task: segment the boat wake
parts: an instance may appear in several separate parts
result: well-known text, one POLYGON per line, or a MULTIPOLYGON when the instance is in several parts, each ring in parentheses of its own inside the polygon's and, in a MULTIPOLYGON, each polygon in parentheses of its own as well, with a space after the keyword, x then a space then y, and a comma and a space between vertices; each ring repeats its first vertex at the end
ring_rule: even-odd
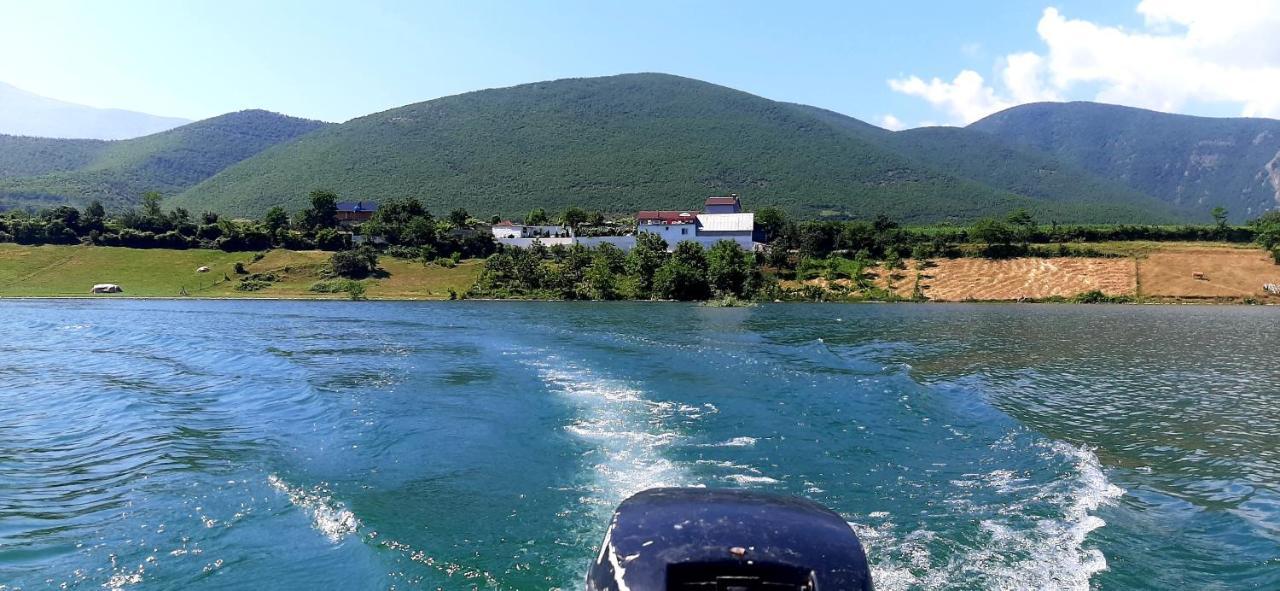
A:
POLYGON ((1070 469, 1064 477, 1039 487, 1021 482, 1007 471, 997 470, 981 477, 952 483, 961 487, 985 487, 1006 494, 1028 494, 997 512, 998 517, 981 519, 972 544, 938 540, 935 532, 923 529, 900 534, 888 513, 871 513, 863 523, 851 523, 867 548, 878 590, 920 589, 925 590, 973 587, 994 590, 1089 590, 1091 578, 1108 567, 1102 552, 1085 544, 1088 534, 1106 524, 1092 512, 1122 495, 1124 491, 1108 481, 1096 456, 1091 451, 1059 442, 1043 444, 1042 454, 1047 458, 1070 463, 1070 469), (944 560, 929 550, 943 547, 952 550, 944 560))
POLYGON ((691 479, 687 471, 663 455, 680 436, 669 425, 674 422, 693 420, 707 412, 705 408, 647 400, 641 391, 621 381, 599 375, 589 369, 555 357, 529 362, 549 388, 567 398, 576 410, 576 419, 564 429, 591 446, 593 480, 589 487, 589 495, 583 501, 597 507, 605 515, 628 496, 645 489, 664 486, 689 486, 691 479))
POLYGON ((298 487, 291 486, 275 475, 268 475, 268 482, 272 488, 286 495, 291 504, 308 514, 314 528, 321 533, 333 543, 337 543, 358 529, 361 521, 341 503, 332 499, 323 487, 318 487, 308 490, 298 487))

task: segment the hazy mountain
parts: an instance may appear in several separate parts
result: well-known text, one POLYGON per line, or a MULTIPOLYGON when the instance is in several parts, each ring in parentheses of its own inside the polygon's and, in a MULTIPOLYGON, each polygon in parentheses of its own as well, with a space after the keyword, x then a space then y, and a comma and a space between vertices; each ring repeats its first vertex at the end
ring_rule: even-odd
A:
POLYGON ((138 112, 116 109, 104 109, 70 103, 40 96, 0 82, 0 134, 58 138, 125 139, 138 137, 170 129, 191 122, 186 119, 151 115, 138 112))
POLYGON ((257 110, 251 110, 219 116, 140 138, 115 141, 0 136, 0 207, 39 207, 68 203, 81 206, 96 198, 111 208, 128 207, 138 202, 142 193, 155 190, 173 196, 229 166, 271 146, 294 139, 328 124, 257 110))
MULTIPOLYGON (((521 215, 536 206, 557 210, 572 205, 624 213, 643 208, 695 207, 707 193, 740 192, 750 206, 779 205, 799 215, 869 217, 882 213, 907 221, 967 220, 1025 206, 1047 219, 1100 222, 1169 220, 1172 216, 1164 206, 1124 187, 1108 194, 1108 185, 1075 167, 1059 167, 1059 177, 1087 177, 1077 184, 1089 192, 1070 193, 1071 182, 1052 187, 1038 180, 1039 165, 1021 163, 1010 168, 1027 172, 1022 179, 993 179, 984 161, 934 163, 929 153, 885 130, 830 111, 777 102, 705 82, 661 74, 632 74, 610 77, 560 80, 468 93, 406 106, 328 127, 245 160, 190 189, 173 201, 194 210, 211 209, 258 216, 274 204, 300 210, 312 188, 331 188, 350 200, 418 196, 437 212, 463 206, 475 214, 521 215)), ((951 148, 994 143, 984 134, 959 129, 945 138, 951 148)), ((1006 157, 1021 162, 1023 149, 1009 149, 1006 157)))
POLYGON ((1221 205, 1239 222, 1280 205, 1280 121, 1270 119, 1193 117, 1097 103, 1077 102, 1028 104, 1009 109, 971 124, 970 129, 986 132, 1002 140, 1028 146, 1058 156, 1093 173, 1120 182, 1204 220, 1213 207, 1221 205))

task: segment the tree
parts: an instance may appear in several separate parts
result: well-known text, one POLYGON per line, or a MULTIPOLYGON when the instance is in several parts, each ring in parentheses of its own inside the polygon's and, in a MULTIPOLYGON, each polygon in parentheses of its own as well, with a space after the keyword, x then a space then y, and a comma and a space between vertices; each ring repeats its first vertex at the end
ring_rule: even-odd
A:
POLYGON ((403 228, 399 233, 399 237, 401 242, 407 245, 416 246, 421 246, 434 245, 437 237, 435 223, 429 214, 413 217, 403 228))
POLYGON ((975 222, 969 230, 970 239, 990 245, 1007 245, 1011 243, 1013 238, 1013 233, 1009 227, 1001 221, 989 218, 984 218, 975 222))
POLYGON ((586 274, 586 281, 588 286, 590 299, 598 300, 612 300, 617 298, 618 293, 616 276, 611 269, 611 264, 606 256, 598 252, 593 259, 591 265, 586 274))
POLYGON ((596 250, 596 260, 605 262, 610 272, 617 274, 626 272, 626 267, 627 253, 613 244, 607 243, 601 243, 596 250))
POLYGON ((755 216, 755 223, 763 233, 765 242, 771 242, 779 235, 786 223, 786 216, 784 211, 775 207, 766 207, 758 210, 755 216))
POLYGON ((105 217, 105 210, 101 202, 97 200, 93 200, 88 206, 85 211, 85 217, 89 220, 95 220, 99 222, 105 217))
POLYGON ((162 217, 161 202, 163 197, 159 192, 149 191, 142 196, 142 215, 147 218, 152 219, 157 219, 162 217))
POLYGON ((570 207, 561 215, 561 223, 566 226, 575 229, 587 221, 588 215, 586 211, 577 207, 570 207))
POLYGON ((751 263, 746 252, 735 242, 727 240, 722 240, 714 244, 706 253, 708 283, 717 294, 730 294, 741 297, 745 294, 745 284, 751 272, 751 263))
POLYGON ((378 256, 377 251, 366 245, 353 250, 340 251, 333 254, 330 261, 333 272, 337 276, 354 279, 362 279, 373 273, 377 268, 378 256))
POLYGON ((637 297, 645 298, 651 296, 654 274, 663 265, 668 257, 667 244, 660 236, 647 232, 639 232, 636 236, 636 244, 627 257, 627 272, 635 277, 637 297))
POLYGON ((1213 207, 1213 211, 1209 211, 1213 218, 1213 225, 1216 225, 1220 232, 1224 232, 1226 228, 1226 207, 1219 206, 1213 207))
POLYGON ((314 190, 309 194, 310 200, 310 207, 302 212, 301 217, 303 226, 309 229, 334 228, 337 224, 337 194, 327 190, 314 190))
POLYGON ((1280 211, 1273 210, 1265 213, 1250 223, 1255 232, 1256 240, 1263 247, 1270 250, 1280 245, 1280 211))
POLYGON ((1035 219, 1026 209, 1020 208, 1009 213, 1005 220, 1010 226, 1012 240, 1025 244, 1029 243, 1034 237, 1037 226, 1035 219))
POLYGON ((699 243, 691 241, 681 241, 669 259, 654 273, 652 291, 658 297, 664 299, 673 299, 685 301, 707 299, 711 291, 707 280, 708 263, 703 248, 699 243))
POLYGON ((462 208, 457 208, 450 212, 448 218, 451 225, 455 228, 463 228, 467 226, 467 223, 470 216, 466 209, 462 208))
POLYGON ((549 218, 544 208, 536 208, 529 213, 523 222, 528 225, 544 225, 549 222, 549 218))
POLYGON ((283 228, 287 228, 289 224, 289 220, 288 215, 282 207, 278 206, 274 206, 268 210, 263 219, 264 226, 273 234, 277 231, 283 228))
POLYGON ((653 294, 659 298, 686 301, 707 299, 710 293, 705 274, 682 260, 672 257, 655 272, 653 279, 653 294))
POLYGON ((381 203, 373 216, 374 219, 388 226, 400 226, 409 223, 413 218, 421 216, 431 217, 429 213, 418 198, 414 197, 405 198, 390 198, 381 203))

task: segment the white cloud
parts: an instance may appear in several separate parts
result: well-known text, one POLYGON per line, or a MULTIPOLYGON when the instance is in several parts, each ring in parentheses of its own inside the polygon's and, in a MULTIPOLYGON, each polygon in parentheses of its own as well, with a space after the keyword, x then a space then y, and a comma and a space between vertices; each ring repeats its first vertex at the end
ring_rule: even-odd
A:
POLYGON ((880 121, 880 126, 891 131, 896 131, 904 129, 907 126, 902 121, 892 114, 885 114, 880 121))
POLYGON ((986 85, 982 76, 973 70, 962 70, 950 83, 935 77, 927 82, 916 76, 888 81, 890 87, 897 92, 920 97, 937 107, 943 109, 960 121, 972 121, 1011 105, 1008 102, 998 98, 992 88, 986 85))
POLYGON ((950 83, 935 77, 927 83, 915 75, 888 81, 891 88, 897 92, 922 98, 949 115, 953 123, 968 123, 1014 104, 1074 97, 1176 112, 1195 102, 1233 104, 1243 116, 1280 117, 1280 28, 1280 3, 1273 0, 1142 0, 1135 9, 1144 19, 1144 29, 1137 31, 1066 17, 1054 8, 1045 8, 1036 30, 1046 47, 1043 51, 1008 54, 996 65, 995 83, 989 84, 977 71, 963 70, 950 83))

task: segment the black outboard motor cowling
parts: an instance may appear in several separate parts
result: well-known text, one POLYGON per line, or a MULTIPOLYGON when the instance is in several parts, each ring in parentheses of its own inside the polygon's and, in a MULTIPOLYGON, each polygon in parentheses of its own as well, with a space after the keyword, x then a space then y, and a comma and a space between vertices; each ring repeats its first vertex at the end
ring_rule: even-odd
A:
POLYGON ((803 499, 747 491, 694 488, 661 488, 642 491, 619 504, 596 559, 588 572, 587 591, 872 591, 873 585, 864 550, 852 528, 839 515, 813 502, 803 499))

